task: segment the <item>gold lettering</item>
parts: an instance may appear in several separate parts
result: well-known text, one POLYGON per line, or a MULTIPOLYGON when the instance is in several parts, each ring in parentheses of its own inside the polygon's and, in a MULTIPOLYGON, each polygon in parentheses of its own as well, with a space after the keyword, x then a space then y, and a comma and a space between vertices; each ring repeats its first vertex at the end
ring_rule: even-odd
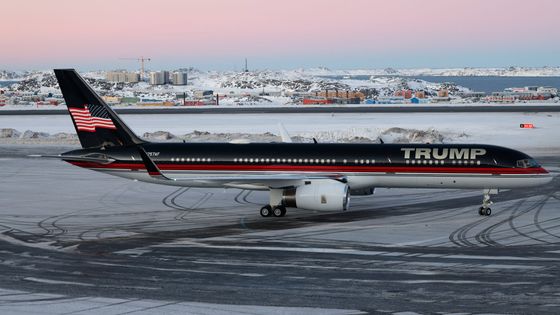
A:
POLYGON ((447 158, 449 149, 447 148, 441 148, 442 153, 439 153, 440 148, 434 148, 432 154, 434 158, 439 160, 447 158))
POLYGON ((461 149, 455 148, 451 148, 450 150, 449 159, 467 159, 469 155, 469 149, 465 148, 461 149))
POLYGON ((401 151, 405 152, 404 153, 404 158, 406 159, 410 159, 411 153, 411 152, 415 150, 414 148, 401 148, 401 151))
POLYGON ((417 148, 416 151, 415 155, 415 159, 421 159, 422 157, 425 159, 430 159, 430 155, 431 149, 427 148, 417 148))
POLYGON ((477 159, 478 156, 484 155, 486 154, 486 150, 484 149, 471 149, 470 158, 471 159, 477 159))

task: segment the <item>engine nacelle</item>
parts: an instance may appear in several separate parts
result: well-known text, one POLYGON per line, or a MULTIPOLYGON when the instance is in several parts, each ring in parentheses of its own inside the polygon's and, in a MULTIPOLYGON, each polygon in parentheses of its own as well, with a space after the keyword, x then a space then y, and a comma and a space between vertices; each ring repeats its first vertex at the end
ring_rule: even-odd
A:
POLYGON ((332 180, 316 180, 296 188, 284 190, 282 197, 283 204, 287 207, 292 207, 311 210, 328 211, 344 211, 348 209, 350 196, 348 187, 346 184, 332 180))

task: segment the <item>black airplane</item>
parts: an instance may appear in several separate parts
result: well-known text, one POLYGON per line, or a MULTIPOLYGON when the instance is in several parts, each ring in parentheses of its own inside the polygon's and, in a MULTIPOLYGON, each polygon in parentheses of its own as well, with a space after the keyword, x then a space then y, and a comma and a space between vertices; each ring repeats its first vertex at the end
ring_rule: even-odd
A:
POLYGON ((280 217, 285 216, 287 207, 315 210, 339 211, 348 210, 351 195, 372 195, 376 187, 481 189, 483 193, 483 201, 479 211, 479 215, 491 215, 490 194, 495 194, 500 189, 532 187, 549 183, 552 179, 551 175, 527 154, 508 148, 490 145, 468 144, 341 144, 295 143, 153 143, 139 138, 73 69, 60 69, 54 71, 83 149, 70 151, 54 157, 59 158, 74 165, 130 179, 159 184, 188 187, 209 187, 236 188, 252 190, 269 190, 270 196, 269 203, 260 209, 260 215, 280 217))

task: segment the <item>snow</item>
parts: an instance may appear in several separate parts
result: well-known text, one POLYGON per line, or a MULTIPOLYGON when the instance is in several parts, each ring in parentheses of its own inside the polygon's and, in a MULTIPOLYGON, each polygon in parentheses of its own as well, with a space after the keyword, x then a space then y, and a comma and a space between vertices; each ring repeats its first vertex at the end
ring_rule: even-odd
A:
MULTIPOLYGON (((438 90, 447 89, 453 103, 472 102, 477 100, 457 97, 457 92, 470 92, 468 88, 451 83, 436 83, 412 78, 416 76, 560 76, 560 68, 545 67, 541 68, 488 68, 428 69, 380 69, 332 70, 325 68, 286 70, 257 70, 249 72, 221 71, 202 71, 187 69, 189 78, 188 85, 179 86, 171 85, 151 85, 145 82, 135 83, 117 83, 105 81, 105 71, 81 72, 91 86, 102 96, 121 97, 134 97, 153 100, 157 102, 181 102, 176 95, 183 95, 188 99, 200 99, 198 92, 210 90, 221 96, 220 105, 227 106, 253 105, 266 106, 280 106, 301 103, 300 94, 327 90, 334 91, 361 91, 367 99, 374 99, 380 96, 392 96, 397 91, 404 89, 416 91, 424 91, 427 98, 437 95, 438 90)), ((5 77, 16 77, 17 82, 4 89, 8 104, 19 104, 13 108, 35 109, 35 106, 24 106, 35 102, 30 95, 37 95, 41 98, 53 95, 61 101, 58 85, 52 71, 45 70, 20 73, 5 73, 5 77)), ((206 101, 214 101, 211 95, 206 101)))
MULTIPOLYGON (((260 135, 250 140, 255 142, 270 141, 270 137, 265 137, 266 132, 280 136, 278 123, 282 123, 291 136, 306 139, 316 138, 321 142, 342 142, 362 139, 366 142, 375 142, 380 137, 386 142, 414 142, 479 143, 499 145, 521 150, 531 154, 557 154, 560 142, 557 135, 560 131, 560 113, 543 113, 350 113, 330 114, 324 113, 302 114, 199 114, 193 115, 183 114, 121 115, 124 121, 139 135, 149 132, 166 131, 176 135, 185 135, 196 131, 222 135, 208 140, 225 142, 233 140, 224 134, 242 133, 260 135), (537 127, 533 129, 519 129, 520 123, 532 123, 537 127)), ((28 130, 52 134, 61 133, 76 133, 69 117, 65 115, 31 116, 21 116, 0 116, 0 128, 14 128, 21 132, 28 130)), ((61 135, 57 135, 61 142, 66 138, 61 135)), ((6 143, 5 139, 0 138, 0 143, 6 143)))
POLYGON ((51 284, 61 284, 70 285, 83 286, 87 286, 91 287, 95 285, 92 284, 79 282, 64 281, 49 279, 42 278, 28 277, 24 277, 23 280, 40 283, 51 284))
MULTIPOLYGON (((365 314, 356 310, 298 307, 286 307, 220 304, 190 302, 168 301, 149 299, 130 299, 95 297, 71 297, 58 294, 51 294, 35 293, 4 289, 0 289, 0 314, 43 314, 98 313, 94 311, 102 309, 104 314, 123 314, 127 313, 142 314, 153 314, 155 309, 157 314, 283 314, 324 314, 331 315, 354 314, 365 314)), ((49 283, 53 281, 36 278, 28 278, 34 281, 49 283)), ((70 286, 80 283, 66 283, 70 286)))
POLYGON ((396 69, 392 68, 380 69, 364 69, 342 70, 333 70, 325 68, 298 69, 293 71, 308 75, 359 75, 386 75, 409 76, 560 76, 560 67, 520 67, 498 68, 477 68, 466 67, 462 68, 410 68, 396 69))

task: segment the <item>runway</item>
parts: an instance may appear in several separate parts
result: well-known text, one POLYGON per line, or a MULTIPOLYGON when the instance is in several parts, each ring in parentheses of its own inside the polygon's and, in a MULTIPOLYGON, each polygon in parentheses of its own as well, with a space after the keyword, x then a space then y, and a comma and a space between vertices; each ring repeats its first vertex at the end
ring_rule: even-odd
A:
MULTIPOLYGON (((481 218, 476 212, 482 197, 480 191, 379 189, 374 196, 352 197, 350 212, 327 213, 290 209, 285 218, 261 218, 257 211, 267 200, 266 193, 241 190, 175 188, 129 181, 74 167, 64 162, 23 158, 25 149, 13 154, 2 154, 0 237, 0 312, 5 313, 31 309, 43 314, 66 313, 144 314, 172 312, 213 314, 233 312, 248 313, 353 314, 363 312, 389 314, 403 312, 434 313, 525 313, 556 314, 560 305, 560 179, 556 177, 551 185, 533 189, 505 191, 494 197, 493 216, 481 218)), ((556 174, 560 171, 560 160, 556 157, 537 157, 540 162, 556 174)))

